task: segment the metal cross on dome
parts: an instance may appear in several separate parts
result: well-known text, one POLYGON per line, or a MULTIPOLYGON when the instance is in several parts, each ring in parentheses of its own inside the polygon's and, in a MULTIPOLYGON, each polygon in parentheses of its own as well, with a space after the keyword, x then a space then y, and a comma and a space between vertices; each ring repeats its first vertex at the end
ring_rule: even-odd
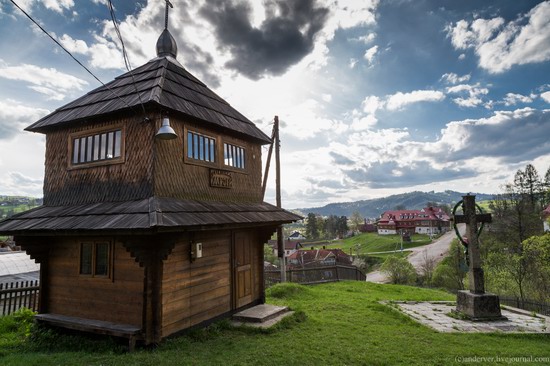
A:
POLYGON ((165 29, 169 28, 168 27, 168 20, 169 8, 173 8, 173 4, 169 1, 171 0, 164 0, 166 1, 165 18, 165 29))

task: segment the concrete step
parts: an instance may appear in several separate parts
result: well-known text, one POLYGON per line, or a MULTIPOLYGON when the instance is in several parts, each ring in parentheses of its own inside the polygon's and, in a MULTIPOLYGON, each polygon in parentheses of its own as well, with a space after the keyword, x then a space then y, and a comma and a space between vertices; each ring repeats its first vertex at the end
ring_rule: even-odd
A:
POLYGON ((258 305, 235 314, 232 316, 233 324, 238 326, 243 325, 262 327, 269 327, 275 324, 283 318, 292 314, 287 307, 278 306, 267 304, 261 304, 263 305, 258 305))

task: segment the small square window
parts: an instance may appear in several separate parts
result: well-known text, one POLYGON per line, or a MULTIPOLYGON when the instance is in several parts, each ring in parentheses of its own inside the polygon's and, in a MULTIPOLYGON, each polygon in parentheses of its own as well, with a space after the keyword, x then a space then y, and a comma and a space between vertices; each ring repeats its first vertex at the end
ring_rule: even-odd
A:
POLYGON ((110 242, 101 241, 103 242, 82 242, 80 245, 80 274, 85 275, 103 277, 108 277, 110 272, 111 260, 111 246, 110 242))

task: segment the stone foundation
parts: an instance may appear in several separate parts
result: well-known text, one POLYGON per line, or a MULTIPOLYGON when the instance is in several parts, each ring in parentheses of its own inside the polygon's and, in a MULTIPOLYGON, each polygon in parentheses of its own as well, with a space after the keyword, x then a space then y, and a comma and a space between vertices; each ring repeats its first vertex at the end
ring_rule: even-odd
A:
POLYGON ((498 295, 487 293, 478 294, 467 291, 459 291, 457 295, 457 306, 456 310, 457 312, 466 316, 472 320, 501 320, 506 318, 502 317, 498 295))

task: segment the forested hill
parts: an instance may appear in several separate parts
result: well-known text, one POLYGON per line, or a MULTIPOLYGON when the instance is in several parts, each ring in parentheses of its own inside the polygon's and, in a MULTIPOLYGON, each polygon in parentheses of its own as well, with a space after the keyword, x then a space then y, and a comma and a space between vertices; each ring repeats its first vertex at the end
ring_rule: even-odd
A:
MULTIPOLYGON (((462 193, 453 191, 435 192, 424 192, 416 191, 413 192, 395 195, 387 197, 353 202, 333 203, 321 207, 307 208, 301 208, 296 210, 304 214, 312 212, 323 216, 334 215, 340 216, 344 215, 349 217, 353 212, 358 211, 363 217, 372 218, 377 218, 385 211, 398 208, 407 209, 422 209, 429 202, 437 203, 439 205, 454 205, 467 193, 462 193)), ((476 195, 476 200, 479 201, 492 199, 493 195, 486 194, 472 193, 476 195)))

